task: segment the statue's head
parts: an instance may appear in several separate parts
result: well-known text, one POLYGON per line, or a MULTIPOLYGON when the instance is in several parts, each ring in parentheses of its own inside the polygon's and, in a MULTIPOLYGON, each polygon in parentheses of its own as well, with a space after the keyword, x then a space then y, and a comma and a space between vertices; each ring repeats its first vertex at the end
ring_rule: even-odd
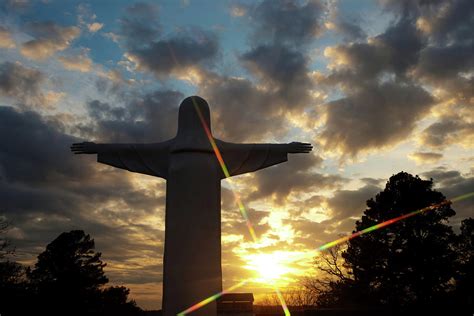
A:
POLYGON ((199 135, 204 132, 203 121, 207 126, 210 132, 211 128, 210 119, 210 111, 208 103, 202 98, 198 96, 190 96, 185 99, 181 102, 179 110, 178 127, 178 135, 188 134, 192 133, 193 134, 197 133, 199 135))

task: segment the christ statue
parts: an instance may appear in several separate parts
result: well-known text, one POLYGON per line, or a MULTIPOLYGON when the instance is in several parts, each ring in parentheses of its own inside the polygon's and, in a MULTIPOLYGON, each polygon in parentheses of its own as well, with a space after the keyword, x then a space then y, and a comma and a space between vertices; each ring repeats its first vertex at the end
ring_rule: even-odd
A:
MULTIPOLYGON (((310 144, 297 142, 278 144, 242 144, 226 142, 213 138, 211 130, 210 110, 207 102, 198 96, 191 96, 182 101, 179 110, 177 136, 164 142, 140 144, 136 143, 122 144, 102 144, 91 142, 75 143, 70 148, 76 154, 96 154, 98 162, 133 172, 145 174, 166 179, 165 245, 164 250, 163 289, 163 315, 172 316, 209 297, 222 291, 221 248, 221 180, 227 177, 252 172, 287 161, 287 155, 293 153, 308 153, 313 149, 310 144), (222 168, 218 160, 219 151, 226 168, 222 168), (218 149, 213 148, 213 142, 218 149)), ((216 304, 213 302, 194 312, 193 315, 216 316, 216 304)))

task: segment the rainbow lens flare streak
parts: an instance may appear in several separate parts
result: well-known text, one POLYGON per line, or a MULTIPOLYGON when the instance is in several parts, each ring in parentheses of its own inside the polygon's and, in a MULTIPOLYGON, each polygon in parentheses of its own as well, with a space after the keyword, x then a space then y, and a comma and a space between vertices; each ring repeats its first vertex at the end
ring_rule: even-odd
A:
POLYGON ((191 98, 194 106, 202 124, 209 141, 216 156, 223 172, 226 178, 230 180, 229 183, 231 187, 231 191, 233 192, 236 202, 249 230, 249 231, 254 242, 257 242, 257 238, 256 235, 245 208, 241 200, 239 195, 235 193, 234 187, 230 177, 230 174, 217 145, 216 144, 214 139, 196 102, 192 96, 191 98))
POLYGON ((403 215, 386 221, 372 226, 347 236, 343 237, 331 242, 325 244, 317 248, 317 252, 322 251, 348 241, 355 238, 365 234, 385 227, 400 221, 414 216, 428 211, 433 210, 443 205, 448 204, 452 202, 460 201, 474 196, 474 191, 454 198, 450 200, 447 200, 437 204, 431 205, 426 207, 403 215))
MULTIPOLYGON (((230 177, 230 174, 217 145, 216 144, 214 139, 196 102, 193 97, 191 97, 194 107, 196 111, 213 150, 217 158, 221 168, 226 178, 229 179, 229 184, 233 193, 238 206, 241 213, 246 222, 246 225, 255 244, 258 241, 254 230, 247 213, 245 208, 241 200, 239 195, 235 193, 234 187, 230 177)), ((189 308, 187 311, 191 312, 209 303, 223 295, 218 293, 189 308), (204 302, 206 303, 199 305, 204 302)), ((286 316, 291 316, 290 312, 282 295, 278 288, 274 286, 276 292, 286 316)), ((228 290, 229 292, 235 288, 232 288, 228 290)), ((242 282, 238 284, 237 285, 241 284, 242 282)))
POLYGON ((282 306, 285 316, 291 316, 290 312, 283 297, 283 296, 278 288, 275 285, 274 289, 280 302, 280 303, 282 306))
POLYGON ((247 279, 239 283, 232 286, 226 289, 221 292, 217 293, 210 297, 205 299, 200 302, 181 312, 176 315, 178 316, 183 316, 197 310, 198 309, 216 300, 222 296, 242 286, 247 283, 247 279))

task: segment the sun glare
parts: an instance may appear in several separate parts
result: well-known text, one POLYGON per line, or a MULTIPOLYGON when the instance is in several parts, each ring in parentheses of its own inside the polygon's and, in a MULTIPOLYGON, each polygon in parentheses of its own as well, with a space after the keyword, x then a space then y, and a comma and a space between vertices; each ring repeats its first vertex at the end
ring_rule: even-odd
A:
POLYGON ((246 267, 247 269, 252 270, 256 272, 256 278, 253 280, 260 283, 272 283, 270 284, 278 283, 278 280, 282 278, 287 273, 291 272, 291 268, 286 265, 285 258, 284 254, 276 252, 274 253, 263 253, 248 255, 246 258, 248 263, 246 267))

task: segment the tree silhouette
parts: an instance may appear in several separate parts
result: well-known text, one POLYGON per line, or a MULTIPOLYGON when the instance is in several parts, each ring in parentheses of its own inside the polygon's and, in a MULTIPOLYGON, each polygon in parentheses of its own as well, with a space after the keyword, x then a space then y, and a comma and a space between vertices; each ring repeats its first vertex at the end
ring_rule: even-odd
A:
POLYGON ((74 230, 60 235, 46 247, 45 251, 38 256, 38 260, 34 268, 29 274, 29 278, 36 294, 38 306, 49 314, 105 315, 130 315, 136 313, 140 310, 133 301, 127 302, 129 290, 123 287, 115 287, 103 288, 108 281, 102 269, 107 265, 100 260, 101 253, 94 251, 94 240, 81 230, 74 230))
MULTIPOLYGON (((6 260, 5 256, 0 259, 0 314, 8 316, 41 314, 50 315, 89 315, 106 316, 111 315, 118 316, 141 315, 142 311, 134 301, 128 301, 129 289, 122 286, 105 287, 108 280, 104 273, 103 268, 107 265, 100 260, 101 252, 94 252, 94 240, 80 229, 61 234, 47 246, 45 251, 39 255, 33 270, 18 263, 6 260)), ((5 232, 6 226, 5 224, 0 234, 5 232)))
POLYGON ((467 305, 472 310, 474 310, 474 218, 469 218, 462 221, 461 228, 461 232, 458 238, 457 248, 456 248, 458 255, 456 281, 456 289, 454 293, 455 300, 458 304, 467 305))
POLYGON ((303 277, 300 282, 301 287, 311 294, 314 298, 315 304, 320 307, 351 307, 358 306, 360 303, 357 292, 352 290, 354 282, 348 266, 342 257, 343 251, 348 244, 340 244, 328 249, 315 258, 314 263, 317 274, 311 276, 303 277))
POLYGON ((14 249, 10 249, 10 244, 9 240, 5 237, 5 233, 7 232, 9 225, 9 224, 4 218, 0 218, 0 260, 4 259, 7 255, 14 253, 14 249))
POLYGON ((104 275, 103 268, 107 265, 100 260, 101 252, 94 252, 94 240, 92 239, 81 230, 75 230, 70 232, 61 234, 47 246, 45 251, 38 256, 38 260, 34 268, 31 273, 32 280, 43 285, 53 285, 59 290, 63 287, 67 287, 68 290, 75 290, 80 289, 92 292, 108 282, 108 278, 104 275))
POLYGON ((431 205, 438 205, 433 209, 385 228, 371 232, 349 241, 347 249, 342 255, 352 272, 357 292, 361 294, 373 304, 396 307, 414 305, 432 305, 444 295, 450 286, 450 280, 454 274, 453 267, 456 257, 452 245, 455 239, 451 226, 447 225, 448 218, 456 214, 449 203, 439 204, 447 200, 443 194, 432 189, 433 185, 432 180, 424 180, 401 171, 389 179, 384 190, 368 201, 366 210, 360 221, 356 221, 356 230, 359 231, 382 222, 431 205))

